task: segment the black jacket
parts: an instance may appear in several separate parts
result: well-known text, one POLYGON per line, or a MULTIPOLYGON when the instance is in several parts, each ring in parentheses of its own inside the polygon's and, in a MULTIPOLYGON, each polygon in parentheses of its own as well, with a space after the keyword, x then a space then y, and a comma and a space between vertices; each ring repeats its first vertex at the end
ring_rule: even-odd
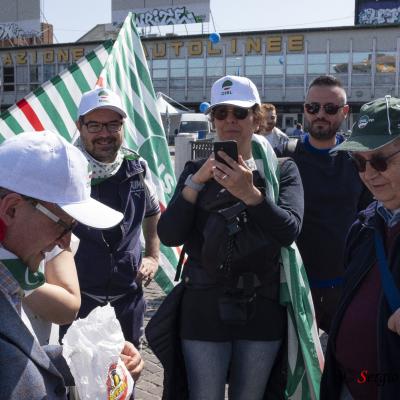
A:
MULTIPOLYGON (((346 273, 342 297, 335 317, 331 327, 326 353, 325 366, 322 379, 320 400, 338 400, 343 382, 343 377, 335 356, 335 349, 336 341, 341 322, 347 308, 361 283, 377 260, 374 245, 374 230, 378 229, 384 237, 384 224, 382 219, 376 212, 376 202, 373 202, 365 211, 361 212, 358 220, 352 227, 347 238, 345 258, 346 273)), ((382 289, 379 302, 377 325, 376 325, 378 341, 377 345, 378 359, 378 370, 395 378, 378 387, 380 400, 391 400, 399 398, 400 388, 400 336, 388 329, 387 325, 389 317, 392 315, 382 289)), ((397 286, 400 287, 400 234, 394 243, 392 253, 388 257, 389 266, 397 286)), ((358 338, 348 338, 353 341, 358 338)))

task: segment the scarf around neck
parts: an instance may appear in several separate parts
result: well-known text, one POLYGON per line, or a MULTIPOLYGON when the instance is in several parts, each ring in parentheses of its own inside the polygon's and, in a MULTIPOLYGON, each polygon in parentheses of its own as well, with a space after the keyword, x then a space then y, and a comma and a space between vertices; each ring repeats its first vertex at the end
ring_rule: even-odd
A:
POLYGON ((118 171, 123 163, 124 159, 134 160, 139 158, 139 154, 134 151, 124 147, 120 147, 117 153, 116 157, 114 161, 110 163, 104 163, 97 160, 90 155, 87 151, 82 142, 80 136, 74 144, 78 148, 79 148, 86 158, 88 162, 92 172, 92 186, 97 184, 115 175, 118 171))

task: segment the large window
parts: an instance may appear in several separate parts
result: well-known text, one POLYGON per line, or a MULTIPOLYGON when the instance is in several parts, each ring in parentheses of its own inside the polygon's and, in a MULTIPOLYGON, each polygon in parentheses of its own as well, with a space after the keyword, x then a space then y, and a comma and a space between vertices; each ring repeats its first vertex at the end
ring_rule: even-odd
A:
POLYGON ((185 59, 174 59, 170 60, 170 76, 173 78, 178 78, 185 77, 185 72, 186 74, 185 67, 185 59))
POLYGON ((327 70, 327 57, 326 53, 309 53, 308 56, 308 74, 319 74, 317 75, 325 74, 327 70))
POLYGON ((263 56, 253 55, 251 56, 246 56, 245 59, 245 75, 248 76, 261 76, 262 74, 262 70, 263 56))
POLYGON ((353 55, 353 64, 352 68, 353 70, 353 74, 371 73, 371 53, 363 52, 354 52, 353 55))
POLYGON ((396 52, 378 52, 376 56, 376 72, 379 73, 395 73, 396 71, 396 52))
POLYGON ((266 58, 266 69, 265 74, 268 75, 283 75, 283 69, 284 59, 283 55, 267 55, 266 58))
POLYGON ((166 60, 153 60, 153 78, 157 79, 158 78, 168 78, 168 61, 166 60))
POLYGON ((288 54, 286 58, 286 64, 287 62, 286 71, 287 75, 304 75, 304 73, 305 67, 304 69, 305 58, 304 54, 288 54))
POLYGON ((56 65, 54 64, 44 64, 43 67, 43 80, 44 82, 52 78, 56 75, 55 69, 56 65))
POLYGON ((7 92, 10 91, 14 91, 15 89, 15 85, 14 87, 15 82, 15 78, 14 67, 12 66, 10 67, 3 67, 3 90, 7 92))
POLYGON ((348 71, 349 53, 331 53, 330 56, 330 66, 329 70, 331 74, 334 74, 347 73, 348 71))
POLYGON ((204 58, 191 58, 189 59, 188 60, 188 76, 191 77, 203 77, 204 69, 204 58))
POLYGON ((226 60, 226 74, 229 75, 241 75, 242 73, 241 68, 242 70, 242 57, 227 57, 226 60))
POLYGON ((209 77, 213 76, 216 77, 220 77, 224 75, 223 68, 223 58, 221 57, 211 57, 207 59, 207 76, 209 77))

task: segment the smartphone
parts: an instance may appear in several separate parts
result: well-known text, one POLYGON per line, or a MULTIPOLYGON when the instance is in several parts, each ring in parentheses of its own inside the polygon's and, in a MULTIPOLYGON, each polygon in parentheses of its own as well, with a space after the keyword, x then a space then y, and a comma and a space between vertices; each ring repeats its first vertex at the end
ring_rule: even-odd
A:
POLYGON ((216 160, 227 165, 227 163, 218 155, 218 151, 223 151, 230 157, 237 162, 238 160, 238 151, 237 142, 234 140, 229 140, 227 141, 222 141, 218 142, 218 141, 213 143, 213 149, 215 157, 216 160))

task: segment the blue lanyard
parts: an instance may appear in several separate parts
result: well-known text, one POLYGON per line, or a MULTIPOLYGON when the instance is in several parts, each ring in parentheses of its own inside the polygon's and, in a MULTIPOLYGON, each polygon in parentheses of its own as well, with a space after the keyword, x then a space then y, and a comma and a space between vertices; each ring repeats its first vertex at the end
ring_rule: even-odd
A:
POLYGON ((385 295, 390 307, 392 312, 396 311, 400 306, 400 293, 395 283, 387 262, 385 251, 381 235, 380 235, 376 229, 374 233, 375 241, 375 248, 378 260, 378 264, 381 276, 382 284, 385 295))

